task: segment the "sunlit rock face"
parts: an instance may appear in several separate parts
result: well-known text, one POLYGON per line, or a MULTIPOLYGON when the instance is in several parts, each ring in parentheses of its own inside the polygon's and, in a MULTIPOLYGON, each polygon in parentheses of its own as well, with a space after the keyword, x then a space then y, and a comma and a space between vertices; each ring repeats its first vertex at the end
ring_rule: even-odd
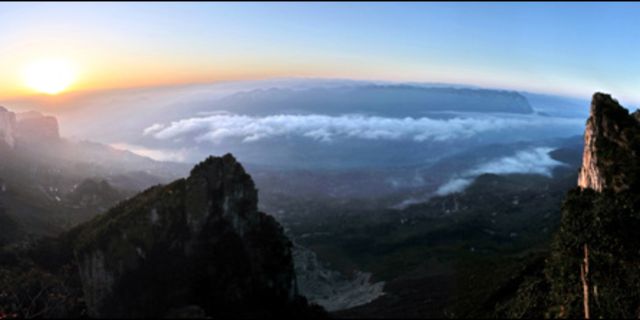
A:
POLYGON ((285 316, 298 306, 306 306, 306 301, 298 296, 290 241, 284 236, 282 228, 272 217, 257 210, 257 191, 251 178, 229 153, 223 157, 211 157, 196 166, 188 178, 176 181, 166 186, 154 187, 117 206, 104 215, 70 232, 68 236, 77 244, 75 252, 86 302, 90 317, 151 317, 173 314, 186 308, 202 310, 208 316, 260 317, 285 316))
POLYGON ((16 115, 12 112, 8 111, 5 107, 0 106, 0 142, 2 142, 10 147, 13 147, 15 143, 15 135, 16 115))
POLYGON ((638 119, 638 112, 631 114, 608 94, 596 93, 593 97, 591 105, 591 113, 587 123, 584 137, 585 143, 583 161, 578 180, 579 188, 601 191, 608 188, 618 191, 626 190, 638 183, 640 175, 638 157, 640 153, 640 123, 638 119))
POLYGON ((601 176, 598 166, 598 161, 595 144, 596 140, 594 136, 594 129, 591 121, 587 123, 587 128, 585 132, 585 146, 583 154, 583 162, 578 179, 578 186, 584 189, 590 188, 601 192, 604 187, 604 180, 601 176))
MULTIPOLYGON (((628 318, 637 317, 640 306, 637 293, 640 292, 639 261, 640 243, 638 233, 640 226, 640 188, 640 125, 637 111, 631 114, 609 95, 597 93, 593 97, 590 116, 586 125, 583 162, 578 181, 579 187, 569 191, 562 204, 562 216, 558 230, 551 245, 551 252, 545 261, 544 277, 548 283, 548 289, 539 290, 547 309, 540 309, 538 317, 582 318, 588 306, 592 318, 628 318), (593 294, 593 300, 586 301, 583 295, 576 293, 581 286, 593 294), (574 276, 577 270, 584 270, 587 261, 589 270, 594 270, 586 276, 574 276)), ((535 305, 529 297, 522 299, 529 305, 535 305)), ((537 317, 532 312, 529 317, 537 317)))

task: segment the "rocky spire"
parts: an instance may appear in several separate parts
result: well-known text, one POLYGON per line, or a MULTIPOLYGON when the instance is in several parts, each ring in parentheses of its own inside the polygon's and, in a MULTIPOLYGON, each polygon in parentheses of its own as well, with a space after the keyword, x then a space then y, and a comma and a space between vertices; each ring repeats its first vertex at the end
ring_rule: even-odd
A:
POLYGON ((599 192, 609 188, 615 191, 625 190, 634 187, 639 181, 640 163, 637 157, 640 151, 640 124, 638 120, 639 112, 631 114, 609 95, 601 93, 595 93, 592 99, 590 116, 587 122, 584 136, 585 142, 583 156, 583 161, 578 180, 578 186, 584 189, 590 188, 599 192))

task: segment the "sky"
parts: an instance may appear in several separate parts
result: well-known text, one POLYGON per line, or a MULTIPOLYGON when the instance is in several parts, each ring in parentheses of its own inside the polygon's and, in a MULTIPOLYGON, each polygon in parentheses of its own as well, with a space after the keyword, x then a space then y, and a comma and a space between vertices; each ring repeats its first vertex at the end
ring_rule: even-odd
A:
POLYGON ((305 77, 460 83, 489 87, 533 91, 587 98, 595 91, 605 91, 632 103, 640 103, 640 44, 639 3, 380 3, 210 3, 145 3, 0 3, 0 98, 25 96, 36 93, 25 84, 24 71, 32 62, 44 59, 63 59, 72 65, 76 77, 68 91, 96 90, 281 77, 305 77))

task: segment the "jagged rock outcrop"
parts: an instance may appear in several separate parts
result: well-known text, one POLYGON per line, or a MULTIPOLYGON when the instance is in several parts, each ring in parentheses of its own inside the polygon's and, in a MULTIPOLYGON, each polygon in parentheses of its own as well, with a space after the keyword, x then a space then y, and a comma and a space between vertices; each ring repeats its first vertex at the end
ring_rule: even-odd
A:
POLYGON ((16 117, 14 113, 9 111, 5 107, 0 106, 0 143, 4 143, 10 147, 13 147, 15 143, 15 131, 16 117))
POLYGON ((231 154, 222 157, 211 157, 194 167, 188 178, 178 180, 166 186, 154 187, 118 205, 102 216, 71 231, 65 236, 69 242, 75 243, 75 255, 89 315, 93 317, 156 317, 184 312, 180 310, 201 309, 208 316, 259 317, 290 316, 307 309, 306 301, 298 295, 290 242, 274 218, 257 210, 257 191, 251 178, 231 154))
POLYGON ((0 107, 0 141, 12 148, 13 148, 18 140, 30 143, 44 143, 59 142, 61 139, 59 132, 59 127, 57 119, 51 116, 46 116, 38 112, 33 111, 21 113, 15 113, 1 106, 0 107))
POLYGON ((632 115, 609 95, 601 93, 594 93, 591 105, 591 114, 587 122, 585 133, 585 143, 583 157, 583 163, 579 175, 578 184, 579 188, 601 191, 609 187, 615 191, 627 190, 640 181, 640 170, 637 158, 640 153, 640 124, 638 120, 640 115, 637 111, 632 115))
POLYGON ((16 116, 16 135, 17 139, 21 139, 29 141, 42 142, 46 143, 51 142, 55 142, 60 140, 59 127, 57 119, 52 116, 46 116, 38 112, 30 111, 31 112, 18 113, 16 116))

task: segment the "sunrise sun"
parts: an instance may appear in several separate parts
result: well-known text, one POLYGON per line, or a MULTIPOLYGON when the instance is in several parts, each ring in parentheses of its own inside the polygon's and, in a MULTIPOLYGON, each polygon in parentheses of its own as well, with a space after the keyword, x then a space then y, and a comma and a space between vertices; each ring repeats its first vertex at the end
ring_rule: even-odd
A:
POLYGON ((41 93, 52 95, 58 94, 66 90, 75 81, 76 75, 73 65, 68 61, 61 59, 45 59, 43 60, 35 61, 25 67, 23 74, 25 84, 31 89, 41 93))

